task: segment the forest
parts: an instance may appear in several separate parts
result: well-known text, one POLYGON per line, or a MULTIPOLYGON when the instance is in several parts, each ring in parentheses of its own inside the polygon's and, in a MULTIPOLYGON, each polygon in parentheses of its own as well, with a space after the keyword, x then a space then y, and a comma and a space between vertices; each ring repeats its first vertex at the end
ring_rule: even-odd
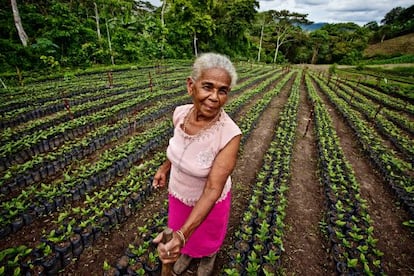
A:
POLYGON ((39 1, 27 0, 17 1, 1 0, 0 19, 0 73, 22 74, 23 71, 55 72, 65 68, 86 68, 96 65, 117 65, 129 63, 144 63, 149 60, 180 59, 189 59, 201 52, 214 51, 224 53, 235 60, 270 63, 357 64, 363 61, 363 50, 370 44, 413 32, 414 28, 413 15, 414 5, 407 8, 395 7, 386 14, 380 24, 371 21, 363 26, 350 22, 346 23, 326 24, 318 30, 308 31, 301 27, 314 23, 307 19, 308 14, 301 14, 284 10, 271 10, 259 13, 259 0, 225 1, 164 0, 161 7, 156 7, 146 1, 122 0, 107 0, 83 1, 63 0, 39 1))

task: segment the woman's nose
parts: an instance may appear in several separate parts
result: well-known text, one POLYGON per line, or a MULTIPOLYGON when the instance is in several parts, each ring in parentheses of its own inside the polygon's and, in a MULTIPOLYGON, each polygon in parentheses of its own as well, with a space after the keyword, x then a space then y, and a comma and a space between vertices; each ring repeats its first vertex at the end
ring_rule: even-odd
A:
POLYGON ((209 94, 209 99, 213 100, 214 101, 218 101, 219 97, 218 96, 218 90, 214 89, 210 95, 209 94))

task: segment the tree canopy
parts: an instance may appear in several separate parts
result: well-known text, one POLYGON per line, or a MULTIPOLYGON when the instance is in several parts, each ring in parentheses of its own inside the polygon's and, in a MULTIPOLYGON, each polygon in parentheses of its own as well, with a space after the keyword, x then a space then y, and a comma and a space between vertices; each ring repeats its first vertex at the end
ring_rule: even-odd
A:
POLYGON ((189 0, 162 0, 162 7, 156 7, 147 1, 131 0, 97 0, 91 1, 47 0, 0 0, 1 7, 0 14, 0 67, 2 71, 58 69, 68 67, 86 67, 96 64, 119 64, 141 62, 159 59, 187 59, 207 51, 214 51, 226 54, 234 59, 269 62, 342 63, 352 64, 362 58, 362 52, 369 42, 383 39, 413 31, 413 6, 406 9, 397 7, 387 13, 381 23, 371 22, 362 27, 353 23, 327 24, 322 29, 310 32, 303 30, 301 25, 310 23, 306 15, 285 10, 258 12, 259 0, 207 0, 203 1, 189 0))

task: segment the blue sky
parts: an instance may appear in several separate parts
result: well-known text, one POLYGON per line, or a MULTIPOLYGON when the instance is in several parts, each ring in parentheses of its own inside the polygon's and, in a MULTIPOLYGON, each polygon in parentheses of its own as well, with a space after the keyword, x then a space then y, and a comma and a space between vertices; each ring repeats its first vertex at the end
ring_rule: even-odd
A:
MULTIPOLYGON (((321 22, 334 23, 353 22, 361 26, 369 22, 374 21, 379 23, 390 10, 398 6, 406 8, 414 4, 414 0, 260 0, 260 11, 271 10, 281 10, 285 9, 293 12, 297 12, 308 15, 307 19, 316 23, 321 22)), ((161 5, 159 0, 149 0, 153 5, 157 6, 161 5)))

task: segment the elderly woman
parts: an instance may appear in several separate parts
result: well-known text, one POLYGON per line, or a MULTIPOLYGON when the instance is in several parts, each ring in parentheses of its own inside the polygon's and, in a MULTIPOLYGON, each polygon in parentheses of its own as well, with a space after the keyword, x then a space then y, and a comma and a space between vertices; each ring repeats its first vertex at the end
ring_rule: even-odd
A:
POLYGON ((235 166, 240 145, 241 133, 240 129, 222 108, 226 102, 231 89, 235 85, 237 78, 236 70, 230 60, 225 56, 213 53, 206 53, 197 58, 193 65, 192 75, 187 78, 187 90, 192 99, 193 104, 184 105, 176 108, 173 115, 174 135, 170 140, 167 150, 167 159, 160 167, 154 176, 153 187, 165 187, 168 173, 170 173, 168 188, 169 193, 168 226, 174 231, 172 240, 165 244, 160 243, 161 239, 161 233, 153 242, 158 243, 158 252, 162 263, 170 263, 175 262, 173 269, 174 273, 181 274, 186 270, 193 258, 200 258, 197 275, 212 275, 216 254, 222 245, 226 234, 231 204, 231 180, 230 176, 235 166))

